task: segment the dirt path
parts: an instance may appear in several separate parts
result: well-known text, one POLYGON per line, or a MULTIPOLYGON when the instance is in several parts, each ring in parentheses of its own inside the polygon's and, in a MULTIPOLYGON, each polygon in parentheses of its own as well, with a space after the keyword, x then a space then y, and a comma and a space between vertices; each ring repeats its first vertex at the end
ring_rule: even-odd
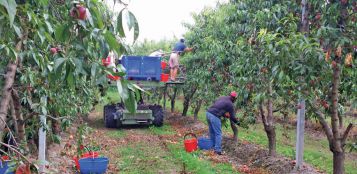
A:
MULTIPOLYGON (((165 122, 165 126, 161 128, 143 127, 130 127, 119 129, 108 129, 104 127, 102 119, 102 113, 92 112, 84 121, 94 130, 84 139, 88 142, 95 142, 102 148, 100 152, 102 156, 107 156, 110 160, 107 173, 174 173, 196 173, 194 169, 187 169, 187 161, 182 158, 177 158, 173 153, 172 145, 175 145, 180 153, 185 153, 183 149, 182 140, 185 133, 189 132, 193 132, 199 136, 204 135, 207 131, 207 127, 203 122, 195 121, 190 117, 183 117, 178 114, 172 113, 166 114, 165 122)), ((198 156, 199 160, 208 161, 213 168, 217 165, 224 164, 230 166, 234 171, 242 173, 294 173, 292 160, 282 157, 268 158, 266 150, 256 145, 245 142, 234 143, 230 138, 225 137, 222 144, 225 154, 221 156, 217 156, 209 151, 200 151, 194 154, 198 156)), ((51 164, 49 167, 49 173, 75 173, 73 169, 73 163, 71 159, 76 153, 76 137, 74 137, 76 130, 76 125, 67 132, 62 134, 62 143, 59 145, 51 145, 48 152, 51 164)), ((320 173, 305 163, 303 169, 300 173, 320 173)))

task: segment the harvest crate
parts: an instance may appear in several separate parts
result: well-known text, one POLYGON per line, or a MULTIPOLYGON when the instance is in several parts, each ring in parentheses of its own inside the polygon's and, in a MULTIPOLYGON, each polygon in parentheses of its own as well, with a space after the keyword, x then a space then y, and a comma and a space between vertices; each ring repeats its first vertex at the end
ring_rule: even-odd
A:
POLYGON ((162 73, 161 64, 161 57, 140 56, 123 56, 121 62, 122 64, 125 68, 127 73, 126 78, 133 80, 156 81, 160 81, 161 79, 161 71, 162 73))

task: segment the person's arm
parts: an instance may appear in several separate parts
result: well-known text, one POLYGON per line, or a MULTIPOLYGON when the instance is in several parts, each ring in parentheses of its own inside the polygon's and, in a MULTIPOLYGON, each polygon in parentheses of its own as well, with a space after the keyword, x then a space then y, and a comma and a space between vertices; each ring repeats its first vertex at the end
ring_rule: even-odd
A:
POLYGON ((236 119, 234 109, 232 105, 229 109, 230 120, 236 124, 239 124, 239 121, 236 119))
POLYGON ((186 52, 189 52, 193 50, 192 46, 191 48, 187 47, 183 50, 186 52))

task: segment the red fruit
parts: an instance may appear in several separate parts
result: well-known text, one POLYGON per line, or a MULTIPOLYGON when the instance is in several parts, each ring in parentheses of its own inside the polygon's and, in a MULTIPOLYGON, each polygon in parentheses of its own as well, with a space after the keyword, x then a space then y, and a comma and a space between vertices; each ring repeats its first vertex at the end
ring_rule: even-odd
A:
POLYGON ((77 14, 76 9, 74 6, 73 8, 71 8, 70 12, 70 16, 76 18, 77 15, 75 14, 77 14))
POLYGON ((321 14, 319 13, 317 13, 315 17, 316 20, 320 20, 321 18, 321 14))
POLYGON ((86 8, 82 6, 77 6, 78 14, 78 19, 85 20, 87 16, 86 15, 86 8))
POLYGON ((334 61, 332 61, 332 67, 335 68, 337 67, 337 63, 334 61))
POLYGON ((5 155, 0 158, 4 161, 6 161, 10 160, 10 157, 6 155, 5 155))
POLYGON ((56 48, 50 48, 50 50, 52 54, 56 54, 58 51, 58 49, 56 48))
POLYGON ((79 148, 81 149, 79 150, 82 150, 84 149, 84 146, 82 145, 81 144, 79 148))
POLYGON ((85 15, 87 15, 86 12, 86 8, 80 5, 75 6, 77 7, 72 7, 70 11, 70 16, 76 18, 76 19, 85 20, 87 16, 85 15))

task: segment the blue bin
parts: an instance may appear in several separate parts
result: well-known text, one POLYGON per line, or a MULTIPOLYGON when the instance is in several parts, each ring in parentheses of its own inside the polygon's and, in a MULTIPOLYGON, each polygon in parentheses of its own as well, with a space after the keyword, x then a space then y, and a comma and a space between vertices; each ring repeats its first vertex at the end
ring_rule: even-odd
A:
POLYGON ((3 162, 0 160, 0 174, 4 174, 9 167, 8 166, 7 161, 3 162))
POLYGON ((79 160, 80 169, 80 173, 83 174, 102 174, 106 172, 109 160, 105 157, 98 157, 94 158, 83 158, 79 160))
POLYGON ((140 56, 123 56, 121 62, 124 67, 126 70, 126 78, 135 80, 154 81, 160 81, 161 79, 161 75, 162 71, 161 66, 161 57, 140 56))
MULTIPOLYGON (((5 174, 5 173, 9 168, 8 161, 4 161, 3 163, 0 159, 0 174, 5 174)), ((7 174, 14 174, 14 172, 7 172, 7 174)))
POLYGON ((210 138, 203 137, 199 137, 198 140, 198 145, 199 149, 204 150, 209 150, 213 148, 213 144, 210 138))

